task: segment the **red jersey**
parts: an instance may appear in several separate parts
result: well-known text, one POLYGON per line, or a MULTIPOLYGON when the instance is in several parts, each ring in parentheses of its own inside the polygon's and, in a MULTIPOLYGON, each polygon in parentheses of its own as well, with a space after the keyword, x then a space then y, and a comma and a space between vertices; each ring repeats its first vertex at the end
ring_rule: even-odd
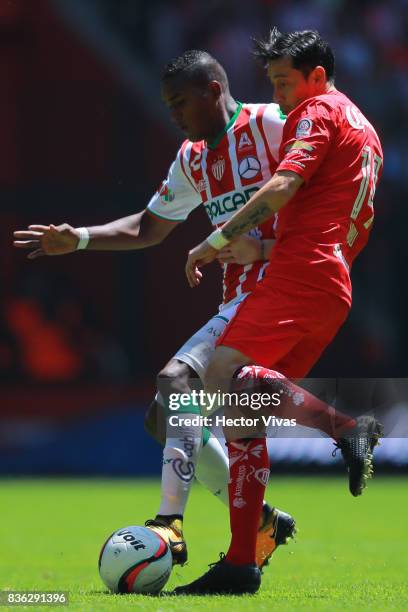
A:
MULTIPOLYGON (((226 222, 234 213, 248 201, 253 194, 269 180, 277 168, 283 127, 285 119, 277 104, 241 104, 223 132, 214 143, 184 141, 170 170, 168 176, 149 203, 148 208, 150 212, 168 220, 183 221, 193 209, 200 205, 204 206, 211 224, 216 227, 226 222)), ((254 289, 257 281, 262 277, 269 262, 259 261, 248 265, 224 264, 223 287, 223 302, 226 303, 235 298, 254 289)), ((248 233, 259 239, 274 238, 273 218, 252 230, 248 233)))
POLYGON ((343 94, 334 90, 326 94, 310 98, 301 104, 289 114, 283 132, 278 171, 292 171, 301 176, 305 182, 292 199, 278 212, 277 242, 272 250, 271 263, 266 274, 271 277, 290 279, 335 294, 351 305, 351 285, 349 273, 353 260, 366 244, 374 217, 373 200, 378 179, 382 169, 382 151, 379 139, 373 127, 354 104, 343 94))

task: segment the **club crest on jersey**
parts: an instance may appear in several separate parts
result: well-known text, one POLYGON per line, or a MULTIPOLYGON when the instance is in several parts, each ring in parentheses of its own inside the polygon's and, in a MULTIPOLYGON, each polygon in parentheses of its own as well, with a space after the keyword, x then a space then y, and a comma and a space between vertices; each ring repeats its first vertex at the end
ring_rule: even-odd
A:
POLYGON ((220 156, 212 165, 212 172, 214 177, 220 182, 222 178, 224 173, 225 167, 225 159, 221 157, 220 156))
POLYGON ((307 118, 303 118, 298 122, 296 130, 296 138, 300 138, 305 136, 309 136, 310 134, 313 123, 311 119, 307 118))
POLYGON ((170 202, 172 202, 175 198, 175 194, 169 187, 165 180, 159 187, 158 191, 162 201, 164 204, 170 202))
POLYGON ((251 147, 253 146, 253 142, 250 139, 247 133, 248 132, 243 132, 241 135, 239 142, 238 149, 240 150, 243 148, 247 147, 251 147))
POLYGON ((259 173, 261 169, 261 165, 258 159, 254 157, 246 157, 240 161, 238 169, 241 178, 250 179, 255 177, 259 173))

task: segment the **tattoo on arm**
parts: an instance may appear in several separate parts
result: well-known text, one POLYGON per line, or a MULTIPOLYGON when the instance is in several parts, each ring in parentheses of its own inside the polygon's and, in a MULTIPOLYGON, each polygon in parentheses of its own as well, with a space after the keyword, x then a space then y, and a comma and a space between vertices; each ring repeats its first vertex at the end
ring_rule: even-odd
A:
POLYGON ((222 230, 223 235, 229 240, 241 235, 257 226, 267 219, 272 216, 273 212, 265 202, 260 202, 250 210, 246 211, 241 210, 237 215, 237 220, 232 219, 226 223, 227 227, 223 227, 222 230))

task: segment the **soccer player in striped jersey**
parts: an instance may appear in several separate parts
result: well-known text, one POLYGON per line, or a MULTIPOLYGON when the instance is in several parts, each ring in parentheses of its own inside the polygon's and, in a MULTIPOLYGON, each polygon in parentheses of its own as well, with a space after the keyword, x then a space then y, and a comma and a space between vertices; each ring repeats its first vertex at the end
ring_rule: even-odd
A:
MULTIPOLYGON (((231 96, 227 77, 221 65, 205 51, 189 51, 167 65, 162 78, 163 98, 177 124, 187 137, 178 152, 166 178, 143 212, 100 226, 76 229, 69 225, 31 225, 27 230, 15 232, 15 247, 30 249, 30 260, 45 255, 60 255, 80 250, 116 250, 139 249, 157 244, 166 238, 177 224, 184 221, 192 210, 203 205, 213 226, 226 222, 273 174, 277 165, 284 118, 277 104, 241 104, 231 96)), ((147 524, 160 533, 170 544, 175 563, 184 563, 188 557, 182 531, 183 516, 194 475, 228 506, 228 463, 219 441, 204 428, 188 427, 179 432, 167 425, 167 392, 189 393, 189 379, 199 377, 202 381, 217 338, 222 334, 238 306, 253 289, 265 272, 274 237, 273 220, 269 220, 220 252, 219 259, 223 266, 223 303, 218 311, 176 354, 158 375, 159 392, 147 414, 146 427, 156 439, 159 431, 165 431, 162 480, 162 497, 158 515, 147 524), (157 423, 164 420, 164 428, 157 423)), ((283 543, 294 533, 294 522, 291 516, 264 503, 259 526, 257 562, 262 567, 278 545, 283 543)), ((199 406, 192 404, 184 408, 185 416, 199 414, 199 406)))

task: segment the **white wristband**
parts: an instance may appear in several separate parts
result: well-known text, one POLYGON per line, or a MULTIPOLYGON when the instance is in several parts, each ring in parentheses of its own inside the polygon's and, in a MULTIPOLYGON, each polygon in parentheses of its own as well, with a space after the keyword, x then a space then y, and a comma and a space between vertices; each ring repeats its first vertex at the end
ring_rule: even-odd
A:
POLYGON ((90 238, 89 230, 85 227, 81 227, 76 229, 79 233, 79 241, 77 245, 76 250, 79 250, 86 249, 88 245, 90 238))
POLYGON ((207 238, 206 240, 210 246, 217 250, 221 249, 228 244, 229 244, 230 240, 229 240, 224 236, 222 232, 222 228, 218 228, 210 234, 207 238))

